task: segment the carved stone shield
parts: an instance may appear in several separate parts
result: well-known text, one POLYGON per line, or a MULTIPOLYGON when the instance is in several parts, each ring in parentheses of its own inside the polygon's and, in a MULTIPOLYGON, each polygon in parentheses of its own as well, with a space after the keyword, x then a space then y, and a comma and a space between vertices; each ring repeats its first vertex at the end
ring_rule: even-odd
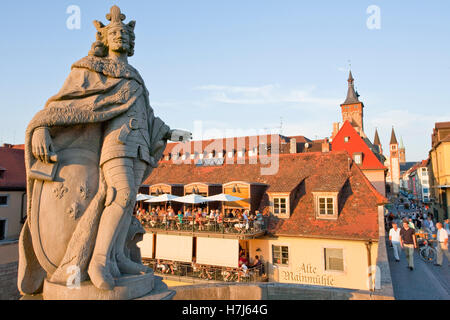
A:
POLYGON ((85 149, 71 148, 58 151, 58 163, 53 181, 35 180, 33 190, 33 198, 31 218, 31 230, 33 246, 37 259, 47 273, 51 274, 56 270, 65 254, 67 247, 76 227, 77 223, 85 211, 98 189, 99 173, 99 154, 85 149))

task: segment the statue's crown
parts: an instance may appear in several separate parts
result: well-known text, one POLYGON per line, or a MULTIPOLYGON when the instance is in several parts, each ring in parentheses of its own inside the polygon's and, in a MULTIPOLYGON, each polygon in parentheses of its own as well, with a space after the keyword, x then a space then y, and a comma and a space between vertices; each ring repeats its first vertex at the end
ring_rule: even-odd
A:
POLYGON ((104 29, 108 29, 114 26, 123 26, 131 28, 131 30, 133 30, 135 25, 135 21, 131 21, 127 24, 125 24, 121 21, 124 21, 126 17, 121 11, 119 7, 115 5, 110 8, 110 13, 106 14, 106 19, 111 23, 106 26, 101 22, 96 20, 95 19, 94 24, 97 30, 100 31, 104 29))
POLYGON ((109 26, 118 24, 119 25, 123 25, 122 21, 125 20, 126 16, 122 13, 121 12, 119 7, 115 5, 111 7, 110 12, 111 13, 106 14, 106 19, 111 22, 109 25, 109 26))

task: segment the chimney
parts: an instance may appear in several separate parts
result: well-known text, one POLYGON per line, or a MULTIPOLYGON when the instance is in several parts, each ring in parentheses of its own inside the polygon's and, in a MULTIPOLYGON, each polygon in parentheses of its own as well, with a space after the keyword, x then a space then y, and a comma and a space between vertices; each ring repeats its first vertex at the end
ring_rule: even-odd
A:
POLYGON ((339 122, 335 122, 334 124, 333 122, 333 130, 331 138, 334 138, 338 132, 340 128, 339 129, 340 125, 339 127, 339 122))
POLYGON ((291 155, 293 153, 297 153, 297 145, 296 140, 295 138, 291 138, 290 141, 290 151, 291 155))
POLYGON ((329 152, 330 150, 330 144, 328 140, 329 139, 324 139, 324 141, 322 143, 322 152, 329 152))

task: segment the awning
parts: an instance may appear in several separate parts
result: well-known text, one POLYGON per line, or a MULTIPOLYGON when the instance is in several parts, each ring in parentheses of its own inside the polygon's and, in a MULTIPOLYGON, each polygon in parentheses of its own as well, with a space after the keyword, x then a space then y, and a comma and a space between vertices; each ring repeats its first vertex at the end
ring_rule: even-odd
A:
POLYGON ((194 239, 190 236, 168 235, 162 234, 157 234, 156 247, 156 259, 160 259, 177 261, 184 262, 192 262, 193 240, 194 239))
POLYGON ((142 194, 140 192, 138 195, 137 193, 136 200, 137 201, 149 200, 153 198, 154 198, 154 196, 142 194))
POLYGON ((202 264, 217 266, 238 267, 239 249, 239 240, 237 239, 205 238, 207 237, 197 237, 196 262, 202 264))
POLYGON ((243 198, 238 197, 223 193, 212 196, 206 197, 209 201, 216 201, 227 202, 231 202, 243 200, 243 198))
POLYGON ((143 236, 143 240, 137 243, 137 245, 140 249, 142 258, 153 258, 153 234, 151 233, 145 233, 143 236))
POLYGON ((174 201, 183 203, 196 204, 201 203, 208 202, 208 199, 205 197, 201 196, 197 194, 191 194, 181 197, 176 198, 178 199, 174 199, 174 201))
POLYGON ((149 203, 166 202, 171 201, 175 199, 179 198, 179 197, 169 194, 165 194, 155 197, 152 198, 152 199, 144 201, 149 203))

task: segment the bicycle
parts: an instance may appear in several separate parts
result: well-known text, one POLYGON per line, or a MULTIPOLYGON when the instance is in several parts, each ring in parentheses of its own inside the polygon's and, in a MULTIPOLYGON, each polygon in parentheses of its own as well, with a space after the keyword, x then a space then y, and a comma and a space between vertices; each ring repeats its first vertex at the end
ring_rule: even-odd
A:
POLYGON ((422 260, 426 262, 432 262, 436 259, 437 255, 437 250, 433 247, 432 242, 435 240, 429 240, 425 238, 424 238, 419 242, 418 240, 419 251, 419 255, 422 260))

